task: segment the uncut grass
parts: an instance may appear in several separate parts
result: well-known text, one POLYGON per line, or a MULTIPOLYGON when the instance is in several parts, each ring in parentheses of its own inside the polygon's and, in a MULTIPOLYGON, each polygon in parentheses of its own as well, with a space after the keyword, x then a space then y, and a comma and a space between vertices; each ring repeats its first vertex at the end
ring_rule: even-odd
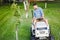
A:
POLYGON ((59 35, 60 37, 60 30, 59 32, 60 28, 59 30, 60 26, 59 23, 60 25, 60 18, 59 20, 60 16, 59 17, 60 13, 59 9, 48 9, 50 10, 46 9, 45 12, 46 17, 49 21, 49 22, 51 29, 52 34, 55 38, 55 40, 60 40, 59 35))

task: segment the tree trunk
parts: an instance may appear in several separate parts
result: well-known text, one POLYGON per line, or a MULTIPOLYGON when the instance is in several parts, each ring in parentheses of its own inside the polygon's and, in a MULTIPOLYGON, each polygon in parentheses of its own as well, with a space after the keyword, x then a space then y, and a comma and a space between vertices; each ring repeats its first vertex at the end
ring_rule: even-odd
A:
POLYGON ((47 4, 48 0, 45 0, 45 8, 47 8, 47 4))
POLYGON ((47 2, 45 2, 45 8, 47 8, 47 2))
POLYGON ((0 5, 2 5, 3 1, 4 0, 0 0, 0 5))
POLYGON ((26 13, 26 18, 28 18, 28 16, 29 4, 28 0, 24 0, 23 2, 25 11, 26 13))

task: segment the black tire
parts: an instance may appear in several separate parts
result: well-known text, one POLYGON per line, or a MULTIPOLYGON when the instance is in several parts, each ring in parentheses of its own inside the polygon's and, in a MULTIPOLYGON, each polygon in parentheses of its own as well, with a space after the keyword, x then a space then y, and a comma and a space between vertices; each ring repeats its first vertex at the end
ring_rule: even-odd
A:
POLYGON ((31 40, 35 40, 35 37, 33 36, 31 36, 31 40))
POLYGON ((54 40, 54 37, 51 35, 50 34, 49 40, 54 40))
POLYGON ((54 40, 54 38, 55 37, 51 36, 51 40, 54 40))
POLYGON ((35 40, 35 37, 32 32, 32 28, 30 28, 31 36, 31 40, 35 40))
POLYGON ((30 28, 31 37, 32 36, 33 36, 32 32, 32 28, 30 28))

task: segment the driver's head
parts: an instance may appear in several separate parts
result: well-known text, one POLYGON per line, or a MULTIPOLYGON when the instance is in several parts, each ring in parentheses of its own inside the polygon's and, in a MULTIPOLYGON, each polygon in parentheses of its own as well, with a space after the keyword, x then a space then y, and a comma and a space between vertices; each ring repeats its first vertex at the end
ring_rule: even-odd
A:
POLYGON ((33 5, 34 10, 35 9, 39 8, 38 7, 38 6, 35 2, 33 5))

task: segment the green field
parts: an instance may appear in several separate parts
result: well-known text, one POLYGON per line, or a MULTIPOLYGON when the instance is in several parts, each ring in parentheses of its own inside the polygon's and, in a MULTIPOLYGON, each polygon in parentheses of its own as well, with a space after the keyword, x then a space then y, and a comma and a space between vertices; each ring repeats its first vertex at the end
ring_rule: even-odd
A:
MULTIPOLYGON (((0 40, 15 40, 16 34, 15 36, 16 24, 16 19, 17 19, 14 15, 13 10, 10 9, 10 5, 3 5, 5 6, 0 6, 0 40)), ((55 38, 55 40, 60 40, 60 4, 59 6, 60 3, 48 3, 48 8, 45 9, 44 7, 44 3, 38 3, 38 5, 42 7, 44 11, 45 16, 48 20, 50 25, 52 34, 55 38)), ((21 22, 18 26, 18 34, 19 40, 30 40, 30 29, 32 17, 31 15, 32 5, 30 5, 29 16, 29 18, 27 20, 25 17, 25 12, 23 8, 23 5, 21 4, 19 4, 20 8, 20 13, 22 14, 21 17, 21 22)), ((32 3, 31 2, 31 4, 32 4, 32 3)))

